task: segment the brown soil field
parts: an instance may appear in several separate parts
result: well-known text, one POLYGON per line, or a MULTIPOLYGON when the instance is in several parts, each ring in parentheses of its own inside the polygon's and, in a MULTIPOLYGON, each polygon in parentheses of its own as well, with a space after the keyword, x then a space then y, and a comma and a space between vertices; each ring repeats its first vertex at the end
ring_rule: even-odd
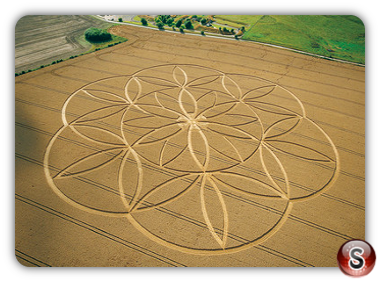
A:
POLYGON ((110 25, 89 16, 63 15, 46 16, 40 15, 23 16, 17 23, 15 29, 15 73, 37 68, 43 65, 49 64, 56 60, 69 58, 71 56, 78 55, 88 50, 92 44, 79 43, 78 39, 85 31, 88 27, 104 27, 110 25))
POLYGON ((343 243, 351 239, 365 239, 365 67, 326 60, 260 44, 152 30, 129 26, 112 27, 113 34, 128 38, 127 42, 16 77, 15 82, 16 159, 15 164, 15 241, 16 255, 20 263, 27 266, 123 266, 274 267, 337 267, 336 254, 343 243))

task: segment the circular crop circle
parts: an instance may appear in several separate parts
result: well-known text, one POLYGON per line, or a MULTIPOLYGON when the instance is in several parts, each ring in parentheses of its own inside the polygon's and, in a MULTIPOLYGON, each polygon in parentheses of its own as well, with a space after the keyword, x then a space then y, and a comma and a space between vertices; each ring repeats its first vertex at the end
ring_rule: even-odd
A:
POLYGON ((62 108, 63 127, 52 138, 46 150, 44 166, 48 183, 55 193, 70 205, 88 212, 114 217, 126 217, 135 228, 157 243, 181 251, 196 254, 218 254, 236 252, 264 242, 278 231, 289 216, 293 204, 316 197, 332 186, 339 172, 339 155, 329 135, 315 122, 308 118, 304 106, 294 94, 278 84, 250 75, 226 73, 197 65, 163 65, 145 69, 130 75, 106 78, 85 85, 69 96, 62 108))

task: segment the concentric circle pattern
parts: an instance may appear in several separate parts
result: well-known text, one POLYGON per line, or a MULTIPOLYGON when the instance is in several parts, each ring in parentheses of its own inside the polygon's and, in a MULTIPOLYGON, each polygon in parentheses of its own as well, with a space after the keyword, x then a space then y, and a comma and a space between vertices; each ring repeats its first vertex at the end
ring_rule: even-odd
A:
POLYGON ((303 104, 294 94, 277 84, 251 75, 232 74, 196 65, 164 65, 141 70, 131 75, 112 77, 87 84, 69 96, 62 108, 62 126, 51 140, 46 150, 44 167, 48 183, 60 198, 78 209, 101 215, 115 217, 125 217, 130 223, 125 226, 126 233, 133 226, 148 238, 167 247, 193 254, 221 254, 239 251, 264 242, 278 231, 289 216, 294 203, 311 199, 326 191, 334 183, 339 171, 339 161, 337 151, 331 139, 321 127, 308 118, 303 104))

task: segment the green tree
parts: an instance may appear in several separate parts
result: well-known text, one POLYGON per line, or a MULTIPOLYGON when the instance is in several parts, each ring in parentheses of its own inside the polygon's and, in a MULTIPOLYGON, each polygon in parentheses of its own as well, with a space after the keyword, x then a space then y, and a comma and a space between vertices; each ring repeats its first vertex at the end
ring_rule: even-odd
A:
POLYGON ((161 29, 159 30, 164 29, 164 23, 160 22, 157 22, 157 25, 158 29, 161 29))
POLYGON ((186 20, 184 24, 186 29, 194 29, 194 28, 191 21, 189 20, 187 20, 187 22, 186 20))
POLYGON ((177 28, 180 28, 182 24, 182 20, 178 20, 175 25, 177 28))
POLYGON ((201 21, 200 21, 202 25, 206 25, 207 23, 207 19, 203 18, 202 17, 201 21))
POLYGON ((155 17, 155 21, 157 22, 161 21, 162 23, 167 24, 168 19, 171 18, 170 15, 159 15, 155 17))
POLYGON ((95 43, 106 42, 112 40, 112 35, 105 30, 93 27, 88 29, 85 32, 85 37, 87 41, 95 43))
POLYGON ((169 27, 171 27, 173 24, 174 20, 171 16, 169 19, 168 18, 166 22, 169 27))
POLYGON ((148 24, 147 20, 145 18, 141 18, 141 21, 142 25, 147 26, 148 24))
POLYGON ((119 18, 118 19, 119 22, 123 22, 122 18, 121 17, 119 18))

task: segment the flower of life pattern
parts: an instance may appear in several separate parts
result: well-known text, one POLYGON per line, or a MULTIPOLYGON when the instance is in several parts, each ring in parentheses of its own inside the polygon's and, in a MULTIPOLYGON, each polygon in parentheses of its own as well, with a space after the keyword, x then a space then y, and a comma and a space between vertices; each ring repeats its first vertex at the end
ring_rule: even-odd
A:
POLYGON ((321 127, 308 118, 304 107, 299 99, 291 92, 277 84, 251 75, 228 73, 196 65, 163 65, 141 70, 131 75, 111 77, 87 84, 69 96, 62 108, 62 126, 53 137, 47 147, 44 162, 45 175, 50 186, 61 199, 78 209, 103 216, 125 218, 130 222, 123 227, 126 231, 133 226, 148 238, 164 246, 187 253, 209 255, 236 252, 260 244, 274 235, 289 217, 293 204, 316 197, 334 184, 339 171, 338 153, 331 139, 321 127))

